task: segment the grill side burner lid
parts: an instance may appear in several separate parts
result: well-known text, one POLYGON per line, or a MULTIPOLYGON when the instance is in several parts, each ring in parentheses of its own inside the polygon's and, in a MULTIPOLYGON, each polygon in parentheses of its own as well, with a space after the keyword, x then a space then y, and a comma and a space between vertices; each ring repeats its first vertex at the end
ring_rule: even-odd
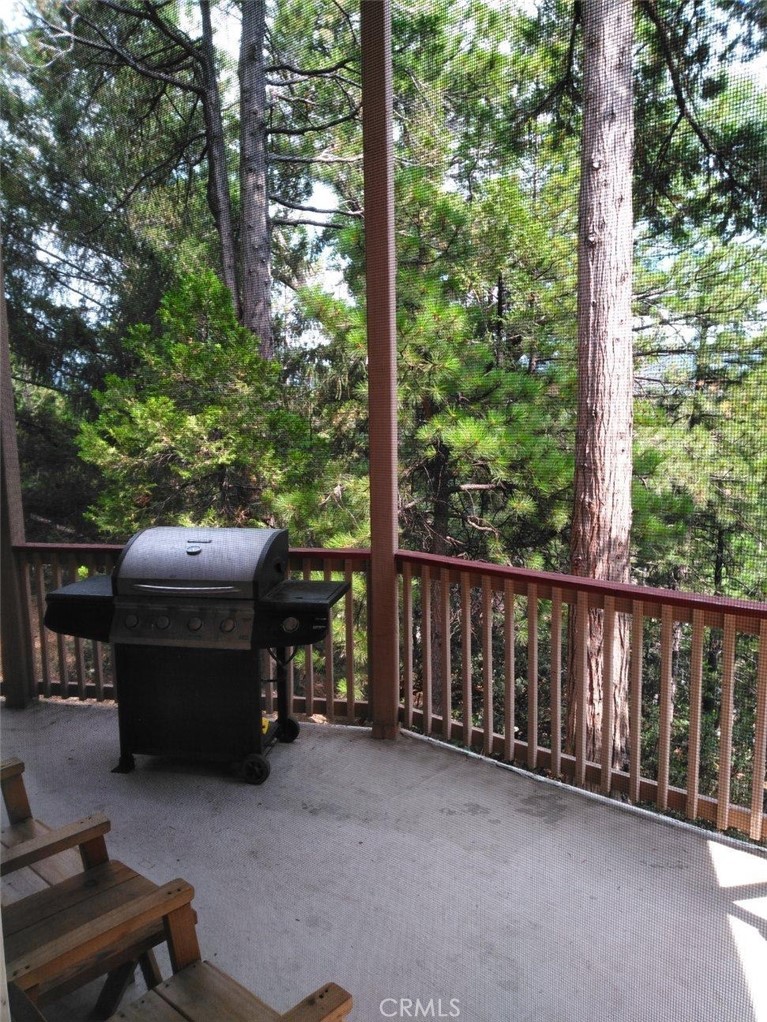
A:
POLYGON ((168 598, 184 596, 200 599, 261 600, 272 588, 286 580, 288 569, 288 534, 285 530, 159 526, 145 529, 135 534, 124 548, 112 575, 112 585, 115 596, 168 598))

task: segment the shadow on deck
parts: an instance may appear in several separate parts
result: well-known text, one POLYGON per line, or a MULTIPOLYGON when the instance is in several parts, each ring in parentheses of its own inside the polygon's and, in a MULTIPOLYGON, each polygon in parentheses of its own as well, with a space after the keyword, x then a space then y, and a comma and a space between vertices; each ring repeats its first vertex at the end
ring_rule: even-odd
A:
MULTIPOLYGON (((160 884, 180 875, 194 885, 201 951, 280 1011, 331 978, 354 994, 354 1022, 375 1022, 387 1018, 458 1018, 468 1022, 767 1022, 767 858, 762 852, 473 758, 406 734, 395 743, 373 742, 364 731, 308 723, 295 744, 273 748, 271 777, 261 788, 245 784, 219 767, 138 756, 135 773, 111 774, 118 757, 117 717, 113 707, 47 701, 24 711, 2 711, 3 755, 23 758, 34 812, 53 825, 99 810, 111 817, 110 852, 160 884)), ((53 1022, 84 1019, 95 998, 86 990, 47 1010, 53 1022)), ((138 980, 125 1001, 141 992, 138 980)))

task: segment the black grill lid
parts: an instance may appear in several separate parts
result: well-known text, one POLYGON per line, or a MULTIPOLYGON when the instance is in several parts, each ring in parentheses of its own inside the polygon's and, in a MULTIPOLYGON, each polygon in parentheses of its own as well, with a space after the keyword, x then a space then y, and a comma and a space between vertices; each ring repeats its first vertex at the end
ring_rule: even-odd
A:
POLYGON ((113 592, 118 596, 153 596, 164 598, 182 595, 199 598, 259 600, 274 587, 285 580, 288 570, 288 530, 221 528, 161 527, 148 528, 135 534, 125 547, 112 574, 113 592))

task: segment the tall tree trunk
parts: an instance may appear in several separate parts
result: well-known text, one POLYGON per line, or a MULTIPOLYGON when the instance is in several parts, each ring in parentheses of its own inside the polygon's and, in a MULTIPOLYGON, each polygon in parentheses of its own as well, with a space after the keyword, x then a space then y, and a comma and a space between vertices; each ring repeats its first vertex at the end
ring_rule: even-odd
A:
MULTIPOLYGON (((576 444, 575 493, 571 540, 571 571, 576 575, 622 582, 630 581, 630 556, 633 401, 632 326, 631 320, 633 233, 632 186, 633 129, 632 52, 633 37, 632 0, 583 0, 581 6, 584 42, 584 104, 579 213, 578 308, 578 424, 576 444)), ((610 694, 603 692, 603 612, 591 611, 587 622, 578 621, 574 610, 570 617, 570 657, 568 735, 574 745, 576 691, 573 654, 577 629, 587 629, 587 758, 597 760, 601 753, 603 704, 610 694)), ((613 644, 614 719, 613 764, 624 765, 628 743, 628 623, 618 616, 613 644)))
POLYGON ((208 160, 208 176, 207 199, 220 238, 223 281, 229 290, 238 318, 242 314, 237 277, 237 264, 235 240, 232 218, 225 138, 222 117, 218 79, 216 70, 209 0, 200 0, 202 31, 199 65, 203 89, 203 102, 208 160))
POLYGON ((274 352, 271 318, 270 292, 271 286, 266 144, 266 96, 264 58, 264 44, 266 25, 266 0, 242 0, 242 29, 239 60, 240 100, 241 273, 242 321, 259 339, 261 356, 272 359, 274 352))

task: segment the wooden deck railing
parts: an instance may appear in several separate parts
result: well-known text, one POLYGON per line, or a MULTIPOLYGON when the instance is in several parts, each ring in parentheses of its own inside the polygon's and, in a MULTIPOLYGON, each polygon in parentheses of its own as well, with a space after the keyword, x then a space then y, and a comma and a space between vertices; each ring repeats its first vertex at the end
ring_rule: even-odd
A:
MULTIPOLYGON (((767 605, 617 584, 400 551, 398 557, 402 578, 403 722, 428 734, 603 792, 713 823, 719 830, 736 829, 756 840, 767 840, 764 809, 767 738, 767 605), (582 622, 594 608, 604 613, 603 661, 607 687, 611 684, 612 649, 620 616, 630 638, 629 759, 626 770, 614 768, 612 742, 604 741, 599 763, 586 759, 585 695, 588 682, 583 629, 576 629, 573 688, 567 685, 567 616, 575 606, 582 622), (574 740, 566 747, 567 709, 572 709, 574 740), (574 706, 566 705, 569 689, 574 706)), ((611 734, 613 700, 606 698, 603 734, 611 734)))
MULTIPOLYGON (((632 586, 399 551, 396 560, 400 577, 401 719, 405 727, 617 797, 706 821, 723 831, 731 828, 767 842, 767 818, 764 811, 767 740, 767 605, 632 586), (629 761, 615 767, 611 742, 604 742, 598 763, 586 757, 584 696, 588 682, 582 630, 574 639, 574 672, 568 684, 568 620, 573 609, 602 611, 604 623, 603 655, 609 687, 611 650, 620 625, 629 638, 629 761), (568 713, 574 734, 568 742, 568 713)), ((293 712, 319 713, 331 720, 362 721, 368 717, 367 635, 369 551, 291 550, 291 568, 297 577, 347 578, 353 587, 335 609, 330 634, 320 645, 299 650, 288 673, 293 712)), ((109 646, 50 634, 42 626, 45 592, 87 574, 111 571, 121 547, 24 543, 16 549, 29 607, 29 633, 39 694, 101 700, 114 698, 109 646)), ((611 733, 612 700, 606 699, 603 733, 611 733)))
MULTIPOLYGON (((332 579, 343 578, 351 582, 351 590, 333 610, 329 634, 320 644, 300 648, 289 664, 288 682, 293 712, 324 715, 331 721, 337 717, 352 720, 367 714, 367 662, 364 639, 366 631, 368 552, 363 550, 318 551, 307 549, 292 549, 290 567, 295 577, 332 579)), ((29 642, 33 656, 38 695, 101 701, 115 699, 110 650, 107 644, 52 633, 44 627, 45 593, 89 575, 110 573, 115 565, 122 546, 28 543, 15 548, 27 598, 29 642)), ((273 672, 265 652, 262 663, 262 677, 268 677, 273 672)), ((267 708, 271 708, 273 692, 267 688, 267 708)))

